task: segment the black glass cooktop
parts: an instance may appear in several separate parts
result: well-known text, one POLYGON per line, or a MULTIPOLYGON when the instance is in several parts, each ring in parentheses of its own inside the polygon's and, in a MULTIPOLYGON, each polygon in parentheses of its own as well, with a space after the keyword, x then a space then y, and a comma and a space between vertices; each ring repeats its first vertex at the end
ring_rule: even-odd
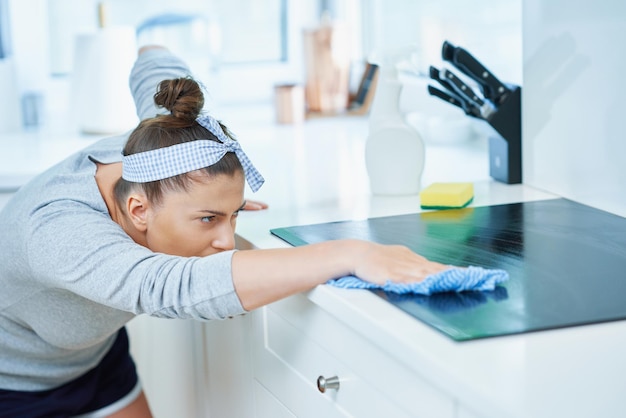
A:
POLYGON ((403 244, 432 260, 460 266, 472 265, 508 270, 511 279, 489 292, 438 293, 430 296, 393 294, 375 290, 377 295, 455 340, 460 341, 626 319, 626 219, 570 200, 560 198, 548 200, 453 210, 432 211, 413 214, 272 229, 272 233, 294 246, 334 239, 355 238, 390 244, 403 244))

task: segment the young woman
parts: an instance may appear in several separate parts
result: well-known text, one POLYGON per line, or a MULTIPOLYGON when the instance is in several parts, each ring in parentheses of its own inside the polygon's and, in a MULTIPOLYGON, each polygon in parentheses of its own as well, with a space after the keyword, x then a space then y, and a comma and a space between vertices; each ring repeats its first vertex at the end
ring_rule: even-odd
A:
MULTIPOLYGON (((353 240, 339 240, 295 248, 243 251, 235 250, 234 236, 238 213, 247 206, 244 196, 244 181, 248 182, 254 192, 264 181, 227 129, 211 116, 202 113, 204 102, 200 85, 190 77, 186 65, 161 47, 143 47, 132 71, 130 84, 141 122, 130 134, 104 139, 62 161, 21 188, 0 214, 0 416, 17 417, 150 417, 150 412, 129 354, 125 324, 136 315, 206 320, 237 315, 350 273, 370 282, 417 282, 448 267, 429 261, 406 248, 353 240)), ((254 201, 248 208, 263 207, 254 201)))

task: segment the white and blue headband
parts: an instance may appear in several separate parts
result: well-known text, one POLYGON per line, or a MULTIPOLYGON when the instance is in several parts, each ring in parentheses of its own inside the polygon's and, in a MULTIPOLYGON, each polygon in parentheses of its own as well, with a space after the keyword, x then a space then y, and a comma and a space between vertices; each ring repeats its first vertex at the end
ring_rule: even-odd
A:
POLYGON ((210 166, 222 159, 227 152, 234 152, 243 167, 245 177, 252 191, 256 192, 264 182, 264 178, 253 165, 242 149, 239 143, 228 137, 223 131, 218 121, 209 115, 203 115, 198 118, 197 122, 216 136, 221 142, 211 140, 199 139, 149 151, 123 156, 122 161, 122 178, 128 181, 138 183, 145 183, 164 179, 210 166))

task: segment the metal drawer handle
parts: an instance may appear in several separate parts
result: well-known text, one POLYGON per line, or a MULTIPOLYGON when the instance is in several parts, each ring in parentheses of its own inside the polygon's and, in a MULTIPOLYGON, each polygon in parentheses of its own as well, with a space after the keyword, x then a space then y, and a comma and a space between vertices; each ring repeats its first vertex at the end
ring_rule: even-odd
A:
POLYGON ((336 376, 334 376, 327 378, 323 376, 319 376, 317 380, 317 385, 318 389, 321 393, 325 393, 327 389, 328 390, 332 389, 339 390, 340 384, 339 378, 336 376))

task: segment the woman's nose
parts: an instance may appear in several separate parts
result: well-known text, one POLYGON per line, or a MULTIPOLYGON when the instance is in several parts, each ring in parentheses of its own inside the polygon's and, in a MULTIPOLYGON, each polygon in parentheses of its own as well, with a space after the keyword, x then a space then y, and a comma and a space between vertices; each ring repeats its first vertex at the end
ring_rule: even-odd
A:
POLYGON ((231 250, 235 248, 235 233, 234 226, 229 223, 224 223, 221 228, 219 228, 217 235, 213 241, 212 246, 217 249, 224 251, 231 250))

